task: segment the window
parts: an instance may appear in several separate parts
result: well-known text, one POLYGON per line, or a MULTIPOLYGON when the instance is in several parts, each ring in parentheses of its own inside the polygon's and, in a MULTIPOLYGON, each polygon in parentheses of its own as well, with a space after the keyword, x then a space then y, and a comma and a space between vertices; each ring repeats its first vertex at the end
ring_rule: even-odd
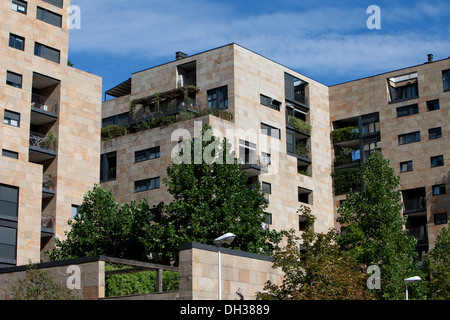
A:
POLYGON ((246 141, 239 139, 239 158, 246 164, 255 164, 257 163, 256 144, 246 141))
POLYGON ((261 123, 261 131, 262 133, 275 138, 280 139, 281 139, 281 134, 280 129, 261 123))
POLYGON ((312 191, 304 188, 299 187, 298 190, 298 201, 307 204, 312 204, 312 191))
POLYGON ((10 34, 9 41, 9 46, 16 49, 23 51, 24 51, 25 42, 25 38, 12 34, 10 34))
POLYGON ((144 161, 149 160, 160 158, 160 147, 155 147, 149 149, 138 151, 135 152, 135 163, 144 161))
POLYGON ((408 162, 404 162, 400 163, 400 173, 410 172, 413 171, 413 161, 406 161, 408 162))
POLYGON ((305 105, 309 105, 309 100, 307 97, 307 91, 308 83, 288 74, 285 74, 285 99, 290 101, 299 103, 305 105))
POLYGON ((101 164, 100 181, 103 182, 111 181, 116 179, 117 154, 116 152, 112 152, 105 154, 101 155, 101 164))
POLYGON ((270 165, 271 163, 271 155, 267 153, 263 152, 262 151, 261 158, 261 164, 266 165, 270 165))
POLYGON ((123 126, 128 126, 130 123, 130 119, 128 111, 127 113, 124 113, 106 118, 102 120, 102 127, 105 128, 112 125, 123 126))
POLYGON ((71 219, 75 219, 74 218, 79 216, 79 206, 75 205, 72 205, 71 208, 71 219))
POLYGON ((427 109, 428 111, 432 111, 439 110, 440 109, 440 105, 439 100, 433 100, 431 101, 427 101, 427 109))
POLYGON ((27 2, 18 0, 12 0, 12 10, 13 10, 20 13, 25 14, 27 13, 27 2))
POLYGON ((58 63, 60 63, 60 51, 50 47, 44 45, 39 43, 35 43, 35 50, 34 54, 45 59, 58 63))
POLYGON ((160 187, 160 178, 158 177, 156 178, 148 179, 135 182, 134 191, 136 193, 150 190, 159 189, 160 187))
POLYGON ((6 84, 12 86, 16 88, 22 88, 22 75, 8 71, 7 72, 6 84))
POLYGON ((261 94, 260 97, 260 103, 263 105, 278 111, 280 111, 281 103, 282 102, 273 99, 269 97, 265 96, 261 94))
POLYGON ((6 110, 4 112, 4 124, 10 125, 16 127, 20 127, 20 114, 18 113, 6 110))
POLYGON ((223 110, 228 109, 228 90, 226 85, 222 87, 210 90, 207 91, 208 108, 210 108, 214 110, 223 110))
POLYGON ((300 215, 299 218, 299 231, 307 231, 313 228, 313 222, 309 217, 302 215, 300 215))
POLYGON ((396 102, 419 97, 418 79, 418 75, 419 74, 415 73, 405 75, 391 78, 388 79, 390 98, 390 102, 396 102))
POLYGON ((364 144, 363 148, 364 152, 364 159, 368 159, 372 151, 376 150, 380 151, 381 149, 381 142, 377 141, 379 142, 371 142, 364 144))
POLYGON ((429 139, 434 139, 441 138, 442 136, 442 132, 441 127, 436 128, 430 129, 429 130, 429 139))
POLYGON ((264 212, 265 221, 262 224, 263 231, 264 230, 268 230, 270 226, 271 224, 272 226, 272 214, 270 213, 264 212))
POLYGON ((430 158, 431 160, 431 166, 432 168, 435 167, 443 166, 444 164, 444 160, 443 155, 439 155, 441 156, 435 156, 430 158))
POLYGON ((0 215, 2 219, 17 220, 18 214, 18 210, 19 190, 18 188, 0 184, 0 215))
POLYGON ((17 230, 18 229, 4 226, 0 226, 0 266, 14 265, 16 262, 16 252, 17 234, 17 230))
POLYGON ((435 214, 434 217, 434 224, 437 225, 447 224, 448 222, 448 217, 447 213, 442 213, 440 214, 435 214))
POLYGON ((450 70, 446 70, 442 72, 443 76, 443 81, 444 91, 450 91, 450 70))
POLYGON ((270 195, 271 193, 271 184, 264 182, 262 182, 262 192, 267 195, 270 195))
POLYGON ((437 196, 446 194, 446 186, 445 184, 442 184, 438 185, 434 185, 432 188, 433 196, 437 196))
POLYGON ((366 115, 362 116, 362 121, 363 135, 365 135, 379 132, 380 130, 379 113, 373 113, 375 114, 366 115))
POLYGON ((60 15, 40 7, 37 7, 37 15, 36 17, 37 19, 58 27, 62 27, 62 16, 60 15))
POLYGON ((397 108, 397 116, 398 118, 413 115, 418 114, 419 112, 418 104, 414 104, 412 105, 406 106, 397 108))
POLYGON ((60 8, 63 8, 63 0, 43 0, 43 1, 56 6, 60 8))
POLYGON ((3 149, 2 152, 2 156, 14 159, 18 159, 18 153, 16 152, 11 151, 3 149))
POLYGON ((420 142, 421 140, 420 136, 420 132, 415 132, 413 133, 399 135, 398 142, 399 140, 399 145, 402 145, 416 142, 420 142))

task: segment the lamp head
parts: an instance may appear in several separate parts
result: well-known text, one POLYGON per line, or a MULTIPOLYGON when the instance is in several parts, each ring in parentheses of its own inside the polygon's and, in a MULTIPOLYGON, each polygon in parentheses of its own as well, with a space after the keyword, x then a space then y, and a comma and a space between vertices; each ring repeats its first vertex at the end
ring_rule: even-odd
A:
POLYGON ((422 279, 420 277, 416 276, 415 277, 411 277, 411 278, 404 279, 405 284, 409 284, 410 283, 422 281, 422 279))
POLYGON ((215 238, 215 242, 216 246, 221 246, 224 244, 230 244, 235 238, 237 236, 231 233, 227 233, 216 239, 215 238))

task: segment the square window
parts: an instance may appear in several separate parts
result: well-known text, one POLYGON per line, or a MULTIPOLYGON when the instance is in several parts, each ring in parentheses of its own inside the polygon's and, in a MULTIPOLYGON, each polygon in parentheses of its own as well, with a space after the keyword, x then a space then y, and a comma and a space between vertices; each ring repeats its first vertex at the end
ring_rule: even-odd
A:
POLYGON ((441 156, 435 156, 430 158, 431 162, 431 166, 432 168, 442 166, 444 165, 444 160, 443 155, 439 155, 441 156))
POLYGON ((226 85, 222 87, 210 90, 207 91, 207 94, 208 108, 215 110, 224 110, 228 109, 228 89, 226 85))
POLYGON ((436 128, 430 129, 429 130, 429 139, 434 139, 441 138, 442 136, 442 132, 441 127, 436 128))
POLYGON ((16 127, 20 127, 20 114, 18 113, 7 110, 5 110, 4 115, 4 124, 10 125, 16 127))
POLYGON ((442 213, 440 214, 435 214, 434 217, 434 224, 437 225, 447 224, 448 222, 448 214, 446 213, 442 213))
POLYGON ((12 10, 20 13, 25 14, 27 13, 27 2, 19 0, 12 0, 12 4, 11 8, 12 10))
POLYGON ((427 111, 433 111, 438 110, 440 109, 440 105, 439 100, 433 100, 431 101, 427 101, 427 111))
POLYGON ((446 186, 445 184, 442 184, 438 185, 434 185, 432 188, 433 196, 437 196, 446 194, 446 186))
POLYGON ((413 171, 413 161, 406 161, 408 162, 404 162, 400 163, 400 173, 410 172, 413 171))
POLYGON ((298 201, 307 204, 312 204, 312 193, 314 193, 310 190, 299 187, 298 190, 298 201))
POLYGON ((9 41, 9 46, 16 49, 23 51, 24 51, 25 43, 25 38, 12 34, 10 34, 9 41))
POLYGON ((20 89, 22 88, 22 75, 18 74, 13 72, 7 71, 6 84, 20 89))

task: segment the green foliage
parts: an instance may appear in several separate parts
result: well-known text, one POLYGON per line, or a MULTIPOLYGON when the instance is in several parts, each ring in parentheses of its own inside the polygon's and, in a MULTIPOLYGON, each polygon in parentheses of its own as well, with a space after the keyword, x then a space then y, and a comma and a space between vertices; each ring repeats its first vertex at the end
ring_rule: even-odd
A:
POLYGON ((399 180, 394 171, 389 165, 389 160, 385 159, 381 153, 376 151, 371 154, 368 161, 364 163, 362 176, 364 188, 358 193, 352 190, 345 201, 338 209, 340 216, 337 221, 347 229, 339 238, 339 243, 342 249, 350 252, 358 261, 366 266, 377 265, 381 268, 381 290, 375 291, 380 299, 404 299, 404 286, 403 279, 416 274, 416 264, 415 259, 417 255, 415 250, 416 240, 405 229, 406 220, 402 215, 403 204, 401 200, 401 194, 399 180))
POLYGON ((335 195, 347 194, 350 190, 357 191, 361 189, 361 167, 352 167, 350 168, 344 168, 336 170, 330 175, 332 175, 335 195))
POLYGON ((102 255, 133 260, 146 261, 150 252, 154 231, 150 224, 151 209, 145 200, 138 203, 124 204, 120 206, 116 204, 111 192, 96 185, 93 190, 88 192, 85 196, 82 204, 79 209, 79 215, 69 221, 70 231, 66 233, 66 240, 62 241, 56 238, 56 245, 50 254, 50 260, 61 260, 79 257, 102 255))
POLYGON ((310 158, 310 153, 308 148, 307 145, 306 141, 297 140, 296 143, 296 154, 301 156, 305 158, 310 158))
POLYGON ((450 300, 450 232, 448 227, 442 229, 435 243, 435 247, 425 256, 423 268, 425 273, 430 276, 429 290, 430 288, 429 298, 435 300, 450 300))
MULTIPOLYGON (((135 295, 151 293, 156 293, 156 271, 143 271, 141 272, 112 275, 107 277, 105 283, 105 293, 106 297, 113 297, 131 295, 135 295)), ((162 290, 166 292, 179 290, 179 276, 177 272, 163 271, 163 286, 162 290)), ((127 269, 128 267, 107 264, 105 268, 106 271, 110 271, 123 269, 127 269)))
POLYGON ((26 278, 18 280, 18 285, 11 288, 13 300, 77 300, 79 299, 74 292, 63 286, 54 282, 46 271, 38 270, 35 264, 30 264, 26 272, 26 278))
POLYGON ((164 264, 173 259, 177 262, 179 246, 184 243, 195 242, 214 246, 214 239, 228 232, 238 235, 230 247, 249 252, 270 252, 271 246, 267 240, 272 237, 276 238, 276 233, 263 230, 261 226, 265 219, 264 211, 267 206, 260 184, 254 185, 253 189, 246 188, 247 178, 234 155, 229 153, 230 147, 226 140, 221 141, 212 135, 211 127, 205 126, 202 132, 202 138, 198 137, 186 142, 182 155, 185 161, 167 168, 168 179, 163 180, 175 201, 165 206, 163 211, 157 213, 154 220, 156 229, 161 233, 154 248, 158 250, 159 258, 164 264), (205 160, 206 153, 217 160, 210 163, 205 160), (201 160, 196 165, 196 150, 201 152, 201 160), (231 160, 231 164, 226 163, 231 160))
POLYGON ((288 118, 288 123, 299 131, 306 134, 311 135, 312 129, 312 125, 309 123, 296 117, 290 116, 288 118))
POLYGON ((351 126, 353 127, 349 127, 333 130, 332 133, 332 138, 334 142, 343 142, 353 140, 358 138, 359 132, 359 128, 356 126, 351 126))
POLYGON ((120 137, 127 134, 128 132, 126 127, 115 125, 111 125, 101 129, 101 134, 102 140, 107 140, 115 138, 120 137))
POLYGON ((366 289, 366 283, 367 275, 360 270, 351 255, 341 251, 336 243, 337 234, 336 230, 331 230, 326 234, 319 234, 314 232, 312 226, 316 218, 311 215, 310 208, 303 206, 299 211, 309 222, 309 227, 300 238, 295 236, 295 231, 283 232, 287 244, 283 248, 277 247, 274 254, 273 268, 281 268, 285 275, 285 279, 280 287, 268 280, 262 292, 257 293, 257 298, 263 300, 363 300, 374 299, 374 295, 366 289), (301 239, 305 251, 301 251, 298 243, 301 239))

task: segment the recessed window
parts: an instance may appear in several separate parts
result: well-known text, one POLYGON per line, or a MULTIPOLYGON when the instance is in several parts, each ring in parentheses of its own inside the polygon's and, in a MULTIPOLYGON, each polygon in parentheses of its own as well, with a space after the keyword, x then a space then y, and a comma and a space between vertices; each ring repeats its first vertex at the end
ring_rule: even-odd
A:
POLYGON ((444 164, 444 160, 443 155, 439 155, 441 156, 435 156, 430 158, 431 162, 431 166, 432 168, 437 167, 443 166, 444 164))
POLYGON ((56 6, 60 8, 63 8, 63 0, 43 0, 43 1, 56 6))
POLYGON ((215 110, 223 110, 228 109, 228 90, 226 85, 222 87, 210 90, 207 91, 207 94, 208 108, 215 110))
POLYGON ((18 153, 16 152, 3 149, 2 152, 2 156, 14 159, 18 159, 18 153))
POLYGON ((17 234, 17 229, 5 226, 0 226, 0 266, 14 265, 16 262, 16 256, 17 234))
POLYGON ((266 165, 270 165, 271 163, 271 155, 267 153, 263 152, 262 151, 261 158, 261 164, 266 165))
POLYGON ((271 185, 270 183, 262 182, 262 192, 267 195, 270 195, 271 193, 271 185))
POLYGON ((448 70, 444 70, 442 73, 443 77, 443 81, 444 91, 450 91, 450 69, 448 70))
POLYGON ((156 178, 148 179, 135 182, 134 191, 136 193, 150 190, 159 189, 160 187, 160 178, 158 177, 156 178))
POLYGON ((0 215, 2 219, 9 219, 16 220, 18 216, 18 209, 19 189, 15 187, 0 184, 0 215))
POLYGON ((400 173, 410 172, 413 171, 413 161, 406 161, 408 162, 404 162, 400 163, 400 173))
POLYGON ((18 36, 14 34, 10 34, 9 41, 9 46, 16 49, 23 51, 24 51, 25 43, 25 38, 18 36))
POLYGON ((60 63, 60 51, 56 49, 49 47, 39 43, 35 43, 35 49, 34 53, 35 55, 54 62, 59 63, 60 63))
POLYGON ((395 102, 402 101, 415 98, 418 98, 419 94, 418 81, 418 73, 412 73, 406 75, 390 78, 389 77, 388 82, 390 97, 390 101, 395 102))
POLYGON ((299 231, 307 231, 313 229, 313 227, 314 227, 312 222, 313 222, 310 218, 306 216, 300 215, 299 218, 299 231))
POLYGON ((155 147, 149 149, 138 151, 135 152, 135 162, 143 162, 143 161, 155 159, 160 158, 160 147, 155 147))
POLYGON ((4 113, 4 124, 9 125, 16 127, 20 127, 20 114, 18 113, 7 110, 5 110, 4 113))
POLYGON ((446 186, 445 184, 442 184, 438 185, 434 185, 432 188, 433 196, 437 196, 446 194, 446 186))
POLYGON ((399 135, 398 142, 399 140, 399 145, 402 145, 411 143, 420 142, 421 141, 420 132, 412 132, 414 133, 402 134, 404 135, 399 135))
POLYGON ((14 11, 24 14, 28 13, 27 12, 27 2, 18 0, 12 0, 12 5, 11 9, 14 11))
POLYGON ((434 139, 441 138, 442 136, 442 132, 441 127, 436 128, 430 129, 429 130, 429 139, 434 139))
POLYGON ((366 115, 362 116, 362 123, 363 135, 366 135, 374 133, 380 132, 380 128, 379 113, 373 113, 375 114, 366 115))
POLYGON ((433 100, 431 101, 427 101, 427 111, 433 111, 438 110, 440 109, 440 105, 439 100, 433 100))
POLYGON ((62 27, 62 16, 46 9, 39 7, 37 7, 37 15, 36 17, 37 19, 58 27, 62 27))
POLYGON ((75 205, 72 205, 71 208, 71 219, 73 219, 79 216, 79 206, 75 205))
POLYGON ((447 224, 448 222, 448 214, 446 213, 442 213, 440 214, 435 214, 434 217, 434 224, 437 225, 447 224))
POLYGON ((264 212, 265 221, 263 222, 262 226, 263 230, 268 230, 270 226, 273 222, 272 221, 272 214, 270 213, 264 212))
POLYGON ((6 84, 12 86, 16 88, 22 88, 22 75, 18 74, 13 72, 7 71, 6 84))
POLYGON ((100 181, 103 182, 111 181, 116 179, 117 156, 117 152, 112 152, 105 154, 101 155, 101 164, 100 181))
POLYGON ((271 98, 261 94, 260 97, 260 103, 263 105, 278 111, 280 111, 281 103, 280 101, 275 100, 271 98))
POLYGON ((307 204, 312 204, 312 191, 304 188, 299 187, 298 190, 298 201, 307 204))
POLYGON ((275 138, 280 139, 281 139, 281 133, 280 129, 261 123, 261 131, 262 133, 275 138))
POLYGON ((398 118, 408 116, 414 115, 419 113, 418 103, 413 105, 411 105, 397 108, 397 116, 398 118))

